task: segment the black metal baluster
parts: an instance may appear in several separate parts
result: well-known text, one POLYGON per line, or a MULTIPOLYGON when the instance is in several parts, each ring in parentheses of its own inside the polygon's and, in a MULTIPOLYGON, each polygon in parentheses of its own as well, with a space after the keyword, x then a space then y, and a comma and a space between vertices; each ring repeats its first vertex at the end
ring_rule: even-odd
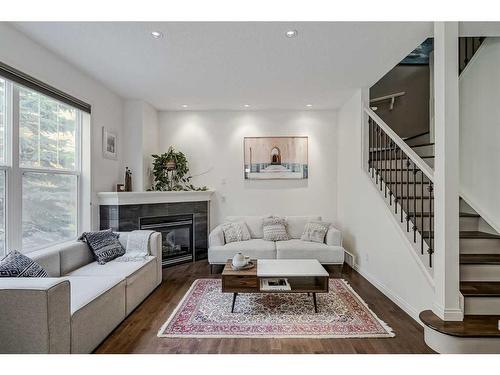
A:
MULTIPOLYGON (((393 144, 392 139, 389 139, 389 148, 388 152, 389 156, 389 162, 388 160, 389 166, 389 177, 386 183, 386 186, 392 182, 392 166, 393 162, 392 153, 393 144)), ((388 186, 390 202, 390 206, 392 206, 392 192, 391 185, 388 186)))
POLYGON ((434 214, 433 209, 433 184, 430 180, 429 185, 429 204, 430 208, 429 229, 429 246, 428 250, 429 258, 429 266, 432 267, 432 259, 434 250, 433 249, 433 218, 434 214))
POLYGON ((395 214, 397 214, 398 198, 398 147, 396 143, 395 142, 394 155, 394 162, 396 166, 395 175, 394 191, 394 198, 395 214))
POLYGON ((379 178, 380 187, 380 191, 382 191, 382 172, 383 174, 382 167, 382 130, 379 125, 378 129, 379 133, 379 167, 380 171, 379 178))
POLYGON ((411 231, 410 230, 409 225, 410 215, 409 198, 410 172, 410 165, 411 165, 409 157, 407 155, 407 176, 406 195, 406 216, 407 228, 407 232, 411 231))
POLYGON ((370 175, 371 163, 371 119, 372 118, 368 117, 368 172, 370 175))
POLYGON ((387 171, 388 173, 387 166, 388 162, 387 157, 387 135, 384 131, 384 163, 385 167, 384 172, 385 170, 384 177, 384 195, 386 199, 387 197, 387 171))
POLYGON ((400 214, 401 218, 400 216, 401 223, 403 223, 403 192, 404 186, 403 182, 404 178, 404 172, 403 168, 404 158, 404 153, 402 149, 401 150, 401 173, 400 178, 401 182, 400 193, 401 202, 400 207, 401 205, 400 214))
POLYGON ((421 172, 421 181, 420 185, 421 189, 421 254, 423 255, 424 231, 424 190, 423 186, 424 178, 424 174, 422 170, 421 172))
POLYGON ((416 232, 417 228, 416 224, 416 207, 417 209, 416 200, 416 190, 417 178, 416 176, 418 172, 418 168, 417 170, 415 164, 413 164, 413 184, 412 182, 413 188, 413 221, 413 225, 414 243, 416 243, 416 232))
POLYGON ((374 177, 374 165, 373 161, 374 157, 374 150, 373 146, 374 140, 374 136, 373 131, 374 133, 374 126, 373 121, 370 117, 370 152, 371 168, 371 172, 372 180, 374 177))

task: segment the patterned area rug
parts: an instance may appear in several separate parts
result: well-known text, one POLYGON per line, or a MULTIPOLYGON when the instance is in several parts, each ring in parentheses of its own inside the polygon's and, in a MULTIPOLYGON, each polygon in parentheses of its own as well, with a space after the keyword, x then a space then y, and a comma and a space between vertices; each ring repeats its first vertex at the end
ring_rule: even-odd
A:
POLYGON ((234 313, 231 313, 232 294, 221 292, 221 279, 198 279, 193 284, 173 313, 158 333, 158 337, 193 338, 236 338, 246 337, 279 338, 361 338, 394 337, 392 329, 372 312, 365 303, 343 279, 329 279, 329 294, 317 294, 318 313, 314 313, 312 296, 305 294, 276 294, 272 293, 262 294, 238 294, 234 313))

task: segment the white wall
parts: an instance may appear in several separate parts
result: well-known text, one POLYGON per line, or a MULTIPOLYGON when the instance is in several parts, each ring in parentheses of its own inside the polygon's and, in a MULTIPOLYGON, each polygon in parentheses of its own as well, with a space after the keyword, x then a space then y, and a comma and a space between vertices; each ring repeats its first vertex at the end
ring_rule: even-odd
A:
POLYGON ((418 321, 418 313, 431 307, 433 299, 433 289, 431 285, 412 254, 414 250, 409 243, 394 217, 367 174, 362 168, 361 159, 361 138, 362 94, 359 90, 338 112, 338 171, 337 175, 338 185, 338 220, 344 236, 344 247, 355 255, 355 268, 367 279, 418 321))
MULTIPOLYGON (((102 127, 105 126, 118 135, 118 156, 121 152, 120 144, 122 133, 123 102, 121 98, 110 91, 102 85, 51 52, 36 43, 5 23, 0 23, 0 61, 74 96, 92 105, 92 116, 91 120, 92 132, 92 187, 93 192, 114 190, 119 179, 119 168, 120 162, 103 158, 102 153, 102 127)), ((98 226, 97 219, 97 208, 94 204, 93 221, 94 227, 98 226)))
POLYGON ((143 101, 139 100, 126 100, 124 107, 124 127, 123 156, 121 159, 121 175, 123 180, 126 166, 132 170, 132 185, 133 191, 145 191, 150 188, 152 181, 150 171, 152 160, 151 155, 159 152, 159 133, 158 114, 155 108, 143 101))
POLYGON ((500 196, 499 192, 500 180, 500 169, 497 164, 500 159, 500 47, 500 38, 487 38, 460 77, 460 179, 461 195, 486 221, 498 231, 500 231, 500 196))
POLYGON ((231 111, 199 112, 160 112, 160 142, 161 152, 166 152, 170 144, 186 154, 193 175, 203 174, 193 179, 195 185, 205 185, 216 190, 215 198, 212 207, 212 227, 222 221, 225 216, 238 214, 259 215, 272 213, 286 215, 321 214, 324 218, 335 222, 337 201, 336 186, 337 151, 335 146, 337 136, 336 113, 329 111, 231 111), (270 180, 264 181, 244 180, 243 159, 243 137, 248 136, 277 136, 295 135, 309 136, 309 180, 270 180))

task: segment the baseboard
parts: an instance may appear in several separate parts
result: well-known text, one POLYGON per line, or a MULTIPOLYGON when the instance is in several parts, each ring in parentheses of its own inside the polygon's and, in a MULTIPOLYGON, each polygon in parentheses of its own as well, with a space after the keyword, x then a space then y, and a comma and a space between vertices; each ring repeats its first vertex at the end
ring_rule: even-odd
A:
POLYGON ((358 264, 354 264, 354 269, 362 276, 366 279, 381 292, 399 307, 404 311, 412 318, 424 328, 424 324, 419 320, 419 312, 415 310, 412 306, 382 283, 381 283, 373 276, 369 273, 363 270, 358 264))

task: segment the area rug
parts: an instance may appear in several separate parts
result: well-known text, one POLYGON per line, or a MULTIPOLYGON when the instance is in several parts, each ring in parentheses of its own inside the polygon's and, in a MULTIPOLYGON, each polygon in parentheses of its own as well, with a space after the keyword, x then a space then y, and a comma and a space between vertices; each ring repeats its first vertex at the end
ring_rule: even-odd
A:
POLYGON ((395 337, 392 329, 375 315, 344 279, 329 279, 329 293, 317 294, 318 313, 314 313, 313 298, 306 294, 284 293, 238 294, 234 312, 231 314, 232 294, 221 292, 221 279, 197 279, 158 333, 158 337, 183 338, 241 338, 246 337, 259 338, 380 338, 395 337))

